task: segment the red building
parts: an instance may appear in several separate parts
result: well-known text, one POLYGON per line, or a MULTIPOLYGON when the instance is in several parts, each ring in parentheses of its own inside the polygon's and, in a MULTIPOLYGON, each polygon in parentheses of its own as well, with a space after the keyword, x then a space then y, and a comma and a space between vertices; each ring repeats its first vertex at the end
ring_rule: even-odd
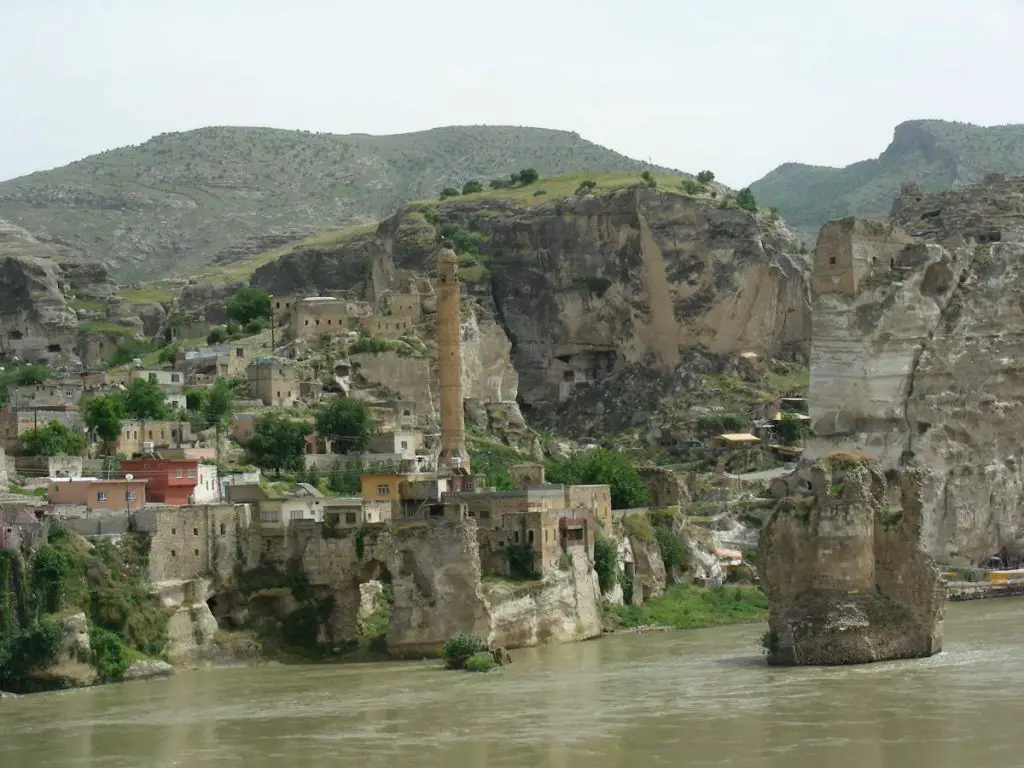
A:
POLYGON ((198 460, 149 458, 121 461, 121 469, 126 475, 131 474, 134 478, 148 481, 146 488, 146 501, 174 505, 184 505, 189 503, 189 499, 198 483, 198 460))

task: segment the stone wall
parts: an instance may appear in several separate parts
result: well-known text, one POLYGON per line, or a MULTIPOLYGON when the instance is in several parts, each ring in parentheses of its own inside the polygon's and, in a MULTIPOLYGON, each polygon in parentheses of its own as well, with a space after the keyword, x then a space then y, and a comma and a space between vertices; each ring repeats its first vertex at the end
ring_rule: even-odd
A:
POLYGON ((166 581, 182 581, 207 578, 219 585, 227 585, 232 581, 236 565, 245 565, 245 547, 249 522, 247 507, 240 505, 223 504, 219 505, 165 506, 149 506, 134 514, 136 530, 150 534, 150 548, 149 561, 150 579, 155 583, 166 581))
POLYGON ((870 459, 839 453, 801 470, 811 487, 781 500, 763 529, 757 560, 761 583, 770 605, 768 648, 768 663, 790 665, 832 665, 929 656, 941 650, 945 589, 934 559, 925 552, 922 534, 922 493, 926 471, 909 466, 887 477, 878 464, 870 459))

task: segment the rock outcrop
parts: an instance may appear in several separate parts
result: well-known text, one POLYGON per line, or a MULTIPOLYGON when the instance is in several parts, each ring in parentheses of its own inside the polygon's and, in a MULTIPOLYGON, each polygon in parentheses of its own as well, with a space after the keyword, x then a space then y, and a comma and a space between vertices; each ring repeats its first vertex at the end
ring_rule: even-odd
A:
MULTIPOLYGON (((508 200, 448 201, 434 207, 408 206, 370 232, 329 247, 300 248, 255 271, 254 284, 280 294, 317 290, 355 290, 374 303, 391 290, 405 290, 411 280, 431 272, 434 244, 439 231, 459 240, 464 295, 476 305, 475 326, 463 329, 470 346, 466 358, 475 383, 485 382, 486 400, 518 400, 531 418, 557 420, 564 412, 577 417, 570 404, 602 382, 610 384, 612 401, 633 393, 632 381, 677 382, 697 353, 711 371, 725 357, 743 352, 777 357, 805 353, 810 330, 807 260, 786 225, 772 217, 721 205, 709 196, 690 196, 642 185, 530 204, 508 200), (507 356, 513 364, 515 376, 500 363, 507 356), (499 326, 505 341, 488 329, 499 326), (481 339, 474 353, 473 336, 481 339)), ((602 409, 587 405, 588 418, 602 420, 602 409)), ((662 390, 652 385, 652 398, 662 390)))
POLYGON ((850 454, 837 454, 797 470, 789 479, 792 494, 781 500, 763 530, 758 555, 760 580, 770 606, 769 629, 765 643, 770 665, 838 665, 930 656, 941 650, 945 588, 934 560, 924 549, 922 537, 924 470, 912 466, 890 473, 891 481, 873 459, 850 454))
POLYGON ((810 412, 814 436, 806 445, 809 459, 838 450, 864 451, 877 458, 885 469, 896 469, 909 457, 929 471, 922 488, 923 534, 928 548, 942 563, 974 564, 1005 547, 1012 553, 1024 553, 1024 440, 1016 427, 1024 416, 1024 269, 1024 178, 994 180, 936 197, 908 186, 894 208, 897 219, 885 225, 851 219, 824 226, 814 256, 814 330, 811 352, 810 412))

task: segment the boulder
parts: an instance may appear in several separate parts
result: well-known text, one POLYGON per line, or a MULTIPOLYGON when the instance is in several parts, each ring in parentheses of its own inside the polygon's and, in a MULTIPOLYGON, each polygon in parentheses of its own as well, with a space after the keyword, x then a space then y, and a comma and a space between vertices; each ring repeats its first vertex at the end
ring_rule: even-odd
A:
POLYGON ((123 680, 136 680, 166 677, 176 674, 173 666, 164 661, 156 659, 144 659, 135 662, 126 670, 123 676, 123 680))

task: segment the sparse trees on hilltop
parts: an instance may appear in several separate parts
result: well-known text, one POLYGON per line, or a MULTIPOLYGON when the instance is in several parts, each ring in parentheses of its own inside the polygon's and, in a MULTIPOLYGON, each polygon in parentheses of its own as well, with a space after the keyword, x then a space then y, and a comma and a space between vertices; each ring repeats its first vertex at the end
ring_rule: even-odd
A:
POLYGON ((707 184, 715 180, 715 174, 709 170, 705 170, 697 173, 697 181, 703 184, 707 184))
POLYGON ((750 188, 747 187, 740 190, 737 194, 735 200, 737 206, 750 212, 757 212, 757 205, 756 200, 750 188))

